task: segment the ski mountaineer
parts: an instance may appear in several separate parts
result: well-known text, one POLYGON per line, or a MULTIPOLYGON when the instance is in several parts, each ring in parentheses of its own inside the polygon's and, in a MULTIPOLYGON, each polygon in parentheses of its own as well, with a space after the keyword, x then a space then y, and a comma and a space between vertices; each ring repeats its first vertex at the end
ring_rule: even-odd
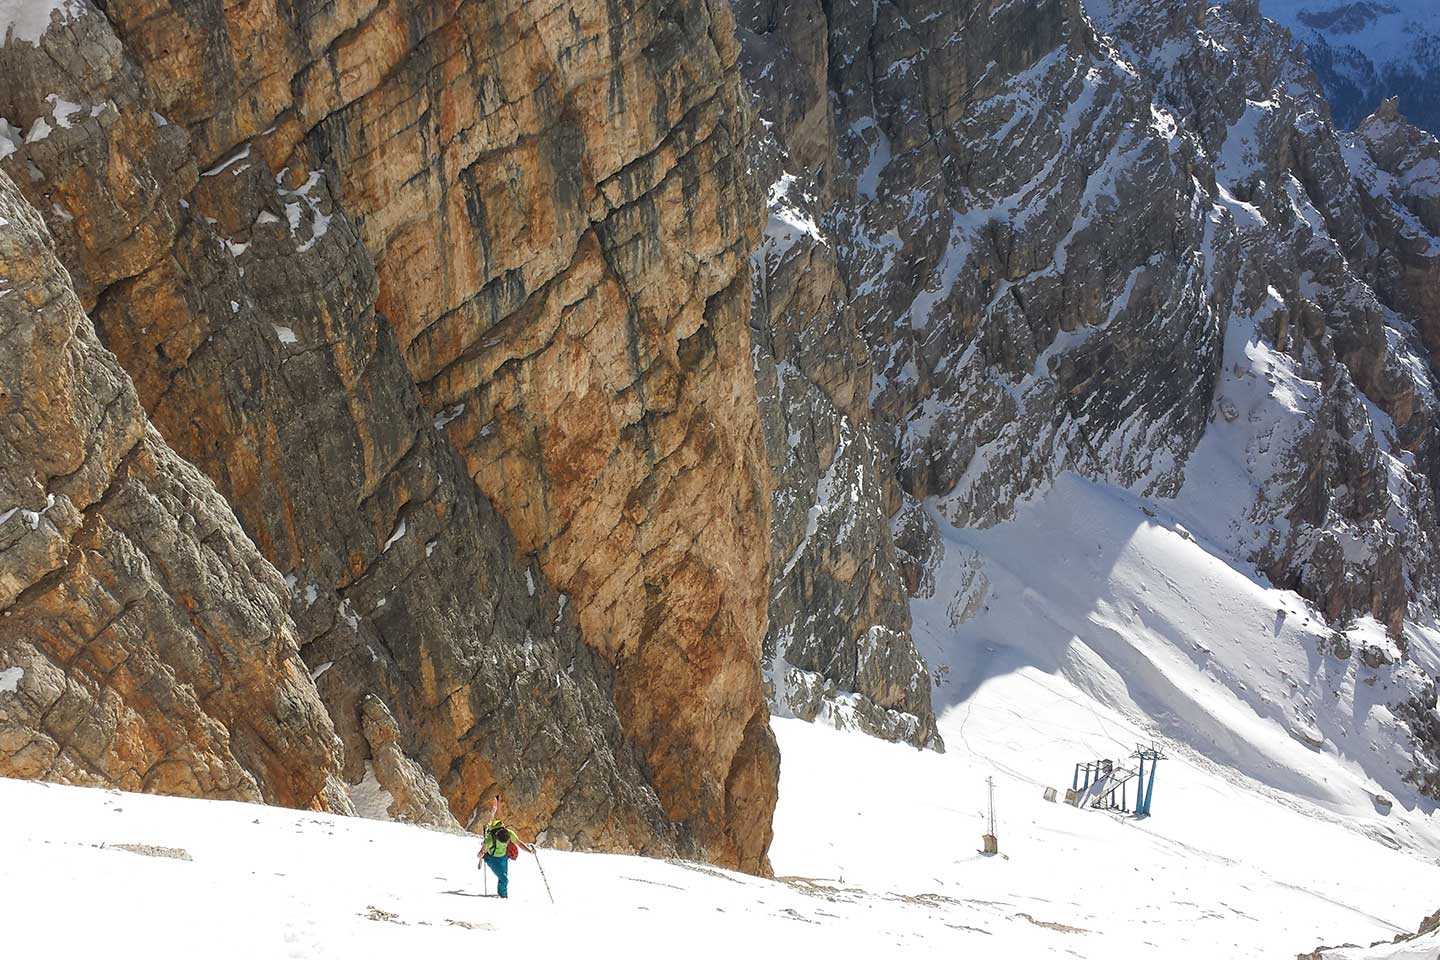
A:
POLYGON ((492 800, 489 820, 483 835, 480 859, 483 863, 477 862, 477 867, 483 869, 487 866, 497 877, 498 896, 502 898, 508 898, 508 865, 510 860, 517 858, 519 849, 525 849, 533 855, 535 851, 533 845, 525 844, 513 830, 507 827, 499 817, 500 797, 497 793, 492 800))

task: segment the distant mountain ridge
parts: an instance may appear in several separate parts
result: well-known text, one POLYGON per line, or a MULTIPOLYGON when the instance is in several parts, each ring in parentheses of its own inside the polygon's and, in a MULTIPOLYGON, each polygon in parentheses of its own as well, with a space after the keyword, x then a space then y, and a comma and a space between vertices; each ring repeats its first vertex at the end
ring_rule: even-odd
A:
POLYGON ((1424 0, 1261 0, 1262 14, 1288 28, 1297 42, 1304 44, 1306 57, 1322 83, 1338 122, 1352 129, 1384 100, 1399 96, 1401 108, 1411 122, 1432 132, 1440 131, 1440 15, 1440 5, 1424 0))

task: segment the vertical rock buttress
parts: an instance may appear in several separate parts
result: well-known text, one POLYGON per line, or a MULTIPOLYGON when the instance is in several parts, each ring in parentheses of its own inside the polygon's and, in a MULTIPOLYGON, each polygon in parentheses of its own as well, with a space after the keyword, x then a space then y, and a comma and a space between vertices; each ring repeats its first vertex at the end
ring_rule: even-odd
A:
POLYGON ((749 360, 749 252, 757 240, 760 202, 746 176, 743 148, 750 120, 740 100, 733 25, 725 3, 683 2, 628 10, 619 4, 459 6, 374 90, 351 100, 343 91, 349 77, 375 68, 365 24, 312 68, 305 88, 338 91, 311 138, 341 173, 341 195, 376 258, 380 311, 389 319, 427 410, 450 413, 445 433, 477 485, 509 521, 521 553, 534 555, 548 580, 572 599, 584 638, 615 668, 615 698, 622 724, 639 747, 668 818, 689 824, 702 846, 723 862, 760 870, 768 840, 777 764, 757 669, 766 605, 768 503, 761 437, 749 360))

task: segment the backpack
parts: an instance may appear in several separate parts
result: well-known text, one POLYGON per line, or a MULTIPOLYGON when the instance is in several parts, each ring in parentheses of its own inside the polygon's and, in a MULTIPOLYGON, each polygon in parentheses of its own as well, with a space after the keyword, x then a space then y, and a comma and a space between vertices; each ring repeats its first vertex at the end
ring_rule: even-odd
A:
POLYGON ((486 844, 487 852, 495 846, 504 845, 505 856, 512 861, 519 858, 519 847, 509 830, 502 822, 498 822, 490 829, 486 844))

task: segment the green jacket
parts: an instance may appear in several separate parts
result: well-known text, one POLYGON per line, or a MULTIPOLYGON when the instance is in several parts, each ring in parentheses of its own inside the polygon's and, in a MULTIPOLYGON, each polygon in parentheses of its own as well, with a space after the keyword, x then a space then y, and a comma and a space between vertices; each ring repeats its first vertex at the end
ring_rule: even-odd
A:
POLYGON ((503 857, 507 855, 507 843, 499 841, 494 835, 494 831, 498 828, 503 827, 509 832, 510 840, 518 844, 521 842, 513 829, 504 824, 502 820, 496 819, 487 826, 484 834, 483 851, 486 856, 503 857))

